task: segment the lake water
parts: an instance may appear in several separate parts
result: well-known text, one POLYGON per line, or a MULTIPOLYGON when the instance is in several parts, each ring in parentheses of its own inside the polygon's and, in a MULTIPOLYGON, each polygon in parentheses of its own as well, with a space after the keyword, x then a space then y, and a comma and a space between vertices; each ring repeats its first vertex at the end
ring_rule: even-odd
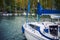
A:
POLYGON ((13 17, 15 16, 9 17, 2 17, 1 15, 0 20, 0 40, 25 40, 25 39, 22 33, 21 29, 22 25, 26 22, 26 18, 24 17, 19 16, 21 17, 13 17))
MULTIPOLYGON (((10 16, 4 17, 0 16, 0 40, 26 40, 23 34, 22 33, 22 29, 21 31, 22 26, 26 21, 26 17, 24 16, 18 16, 20 17, 16 16, 10 16)), ((36 19, 32 17, 29 17, 29 21, 36 21, 36 19)), ((40 21, 41 21, 41 20, 40 19, 40 21)))

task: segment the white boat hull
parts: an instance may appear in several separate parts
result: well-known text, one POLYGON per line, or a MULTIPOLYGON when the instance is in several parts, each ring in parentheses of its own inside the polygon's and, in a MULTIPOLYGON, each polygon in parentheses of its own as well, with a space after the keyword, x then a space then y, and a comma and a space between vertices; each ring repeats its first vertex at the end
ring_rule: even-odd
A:
MULTIPOLYGON (((27 38, 27 40, 60 40, 59 38, 60 36, 55 37, 48 33, 46 33, 45 31, 43 31, 44 29, 43 28, 44 26, 41 27, 41 25, 39 27, 41 28, 37 30, 37 29, 33 29, 33 28, 31 28, 31 26, 28 25, 29 23, 28 24, 25 24, 23 25, 23 30, 22 30, 26 38, 27 38), (37 31, 40 30, 40 31, 37 31), (43 30, 42 29, 43 29, 43 30)), ((38 27, 37 25, 36 27, 38 27)), ((59 34, 60 32, 58 33, 59 34)), ((34 26, 33 26, 34 27, 34 26)), ((49 26, 50 27, 50 26, 49 26)), ((53 26, 54 27, 54 26, 53 26)))
POLYGON ((28 39, 26 40, 43 40, 43 39, 32 34, 25 30, 25 34, 24 32, 26 38, 28 39))

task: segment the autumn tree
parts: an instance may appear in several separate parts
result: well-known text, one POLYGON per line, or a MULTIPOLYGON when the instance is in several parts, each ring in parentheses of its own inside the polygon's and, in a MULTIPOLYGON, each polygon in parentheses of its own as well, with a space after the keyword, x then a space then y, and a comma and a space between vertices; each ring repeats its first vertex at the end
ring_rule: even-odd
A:
POLYGON ((56 3, 55 4, 56 8, 60 10, 60 0, 55 0, 56 3))

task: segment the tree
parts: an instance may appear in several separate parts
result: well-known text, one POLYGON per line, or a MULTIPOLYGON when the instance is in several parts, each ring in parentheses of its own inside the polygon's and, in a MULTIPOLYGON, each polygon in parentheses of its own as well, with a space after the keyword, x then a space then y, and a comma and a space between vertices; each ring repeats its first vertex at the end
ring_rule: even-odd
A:
POLYGON ((3 0, 0 0, 0 8, 4 7, 3 6, 3 0))
POLYGON ((40 0, 40 4, 41 4, 43 8, 52 8, 52 0, 40 0))
POLYGON ((56 3, 55 4, 56 8, 60 10, 60 0, 55 0, 56 3))
POLYGON ((3 0, 0 0, 0 13, 3 9, 3 0))

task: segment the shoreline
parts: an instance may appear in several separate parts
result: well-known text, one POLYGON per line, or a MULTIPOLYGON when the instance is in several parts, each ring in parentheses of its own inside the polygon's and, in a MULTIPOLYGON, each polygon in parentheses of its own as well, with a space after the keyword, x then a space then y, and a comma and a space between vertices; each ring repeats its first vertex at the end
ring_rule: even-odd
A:
MULTIPOLYGON (((24 13, 4 13, 0 12, 0 16, 26 16, 26 15, 25 11, 24 13)), ((29 14, 28 12, 28 16, 31 16, 29 15, 34 16, 36 15, 34 14, 29 14)))

